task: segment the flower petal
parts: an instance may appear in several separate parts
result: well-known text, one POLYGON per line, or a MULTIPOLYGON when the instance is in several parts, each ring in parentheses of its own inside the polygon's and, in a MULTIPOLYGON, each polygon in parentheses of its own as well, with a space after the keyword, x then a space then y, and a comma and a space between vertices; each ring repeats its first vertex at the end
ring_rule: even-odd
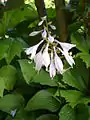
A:
POLYGON ((45 29, 44 30, 42 33, 42 37, 45 38, 47 37, 47 33, 45 29))
POLYGON ((57 54, 55 49, 54 48, 55 55, 54 59, 55 65, 56 68, 59 73, 62 74, 63 70, 63 63, 59 56, 57 54))
POLYGON ((63 52, 63 54, 65 57, 65 58, 71 67, 73 67, 73 64, 75 64, 73 57, 68 54, 68 52, 63 52))
POLYGON ((40 31, 33 31, 33 32, 28 35, 30 36, 34 36, 42 32, 40 31))
POLYGON ((33 59, 35 56, 37 49, 39 46, 43 41, 42 39, 39 43, 31 47, 25 49, 26 54, 28 55, 32 54, 31 55, 30 59, 33 59))
POLYGON ((47 17, 48 16, 45 16, 40 18, 44 21, 45 21, 47 17))
MULTIPOLYGON (((51 57, 51 61, 49 69, 49 73, 51 78, 53 78, 56 74, 56 69, 54 64, 53 57, 51 57)), ((51 53, 51 56, 54 56, 52 54, 54 53, 51 53)))
POLYGON ((40 71, 41 68, 43 64, 43 60, 42 53, 40 50, 40 52, 36 54, 34 58, 34 62, 36 63, 36 68, 35 66, 36 70, 40 71))
POLYGON ((48 52, 48 48, 49 44, 47 44, 46 47, 43 52, 43 66, 44 64, 46 68, 49 66, 50 62, 50 57, 48 52))
POLYGON ((50 27, 54 30, 56 30, 56 27, 54 25, 50 25, 50 27))
POLYGON ((53 43, 54 39, 54 37, 49 34, 48 39, 49 42, 53 43))
POLYGON ((73 66, 73 64, 75 64, 73 57, 69 55, 67 51, 62 51, 59 47, 58 50, 60 50, 69 64, 72 68, 73 66))
POLYGON ((64 51, 68 51, 72 48, 76 46, 76 45, 68 43, 59 42, 59 41, 55 39, 55 43, 56 41, 59 45, 60 43, 60 45, 64 51))

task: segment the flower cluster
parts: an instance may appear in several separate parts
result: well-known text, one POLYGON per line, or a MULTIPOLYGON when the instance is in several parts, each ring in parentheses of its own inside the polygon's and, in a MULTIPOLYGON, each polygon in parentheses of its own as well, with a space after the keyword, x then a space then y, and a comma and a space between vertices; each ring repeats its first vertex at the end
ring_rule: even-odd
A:
MULTIPOLYGON (((32 36, 37 34, 41 32, 42 37, 43 39, 37 44, 31 47, 25 49, 26 54, 31 56, 29 58, 35 62, 36 66, 36 68, 35 66, 36 70, 40 71, 43 66, 44 66, 49 73, 51 78, 53 78, 56 74, 57 73, 62 74, 64 70, 62 58, 61 60, 60 56, 65 57, 66 61, 68 62, 71 67, 73 67, 73 63, 74 65, 75 63, 72 56, 69 54, 69 50, 74 47, 76 46, 73 44, 66 43, 60 42, 51 35, 51 34, 45 26, 44 29, 40 31, 35 31, 30 34, 32 36), (38 53, 37 50, 40 46, 40 45, 42 46, 40 50, 39 51, 38 53)), ((42 21, 38 24, 40 25, 44 24, 42 23, 46 20, 45 16, 43 19, 42 17, 42 21)), ((49 26, 53 29, 55 29, 55 26, 51 25, 49 26)))

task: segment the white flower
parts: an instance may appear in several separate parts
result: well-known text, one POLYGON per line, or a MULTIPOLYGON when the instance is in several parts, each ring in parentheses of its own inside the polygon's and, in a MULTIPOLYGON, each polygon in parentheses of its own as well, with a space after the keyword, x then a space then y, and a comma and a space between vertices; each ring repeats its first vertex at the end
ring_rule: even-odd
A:
POLYGON ((49 44, 47 44, 46 47, 43 52, 43 66, 44 64, 47 69, 50 63, 50 57, 48 52, 48 48, 49 44))
POLYGON ((63 63, 59 56, 57 54, 55 48, 54 49, 55 56, 54 57, 55 67, 60 74, 62 74, 63 70, 63 63))
POLYGON ((72 68, 74 63, 75 65, 75 63, 72 56, 71 57, 67 51, 63 51, 59 48, 58 48, 62 53, 67 61, 72 68))
POLYGON ((65 58, 71 67, 73 67, 73 64, 75 64, 73 57, 68 54, 68 52, 64 51, 63 54, 65 57, 65 58))
POLYGON ((30 60, 31 59, 33 59, 35 57, 36 53, 37 50, 39 46, 43 41, 42 39, 39 43, 29 48, 28 49, 27 47, 25 51, 27 55, 30 55, 31 54, 30 60))
POLYGON ((34 36, 42 32, 40 31, 33 31, 33 32, 28 35, 30 36, 34 36))
POLYGON ((40 71, 40 69, 41 69, 43 65, 43 61, 42 50, 36 54, 34 58, 34 62, 36 63, 36 68, 35 66, 36 70, 40 71))
POLYGON ((40 18, 43 20, 39 22, 38 26, 41 26, 46 19, 48 17, 45 16, 40 18))
POLYGON ((42 38, 46 38, 47 37, 47 33, 45 29, 44 30, 42 33, 42 38))
POLYGON ((49 34, 48 39, 49 42, 53 43, 54 41, 54 37, 49 34))
POLYGON ((56 27, 54 25, 50 25, 50 27, 54 30, 56 30, 56 27))
POLYGON ((55 43, 56 41, 59 45, 60 43, 60 45, 64 51, 68 51, 72 48, 76 46, 76 45, 68 43, 59 42, 59 41, 55 39, 55 43))
POLYGON ((53 57, 53 53, 51 51, 51 60, 49 70, 50 77, 53 78, 56 74, 56 69, 54 63, 53 57))

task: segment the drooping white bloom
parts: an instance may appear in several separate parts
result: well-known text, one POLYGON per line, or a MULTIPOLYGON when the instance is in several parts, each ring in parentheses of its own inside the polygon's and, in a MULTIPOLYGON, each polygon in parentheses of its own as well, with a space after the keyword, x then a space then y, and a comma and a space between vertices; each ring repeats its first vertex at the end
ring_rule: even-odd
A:
POLYGON ((31 59, 33 59, 35 57, 36 53, 37 50, 39 46, 43 41, 42 39, 39 43, 31 47, 28 48, 27 47, 25 51, 27 55, 30 55, 31 54, 30 60, 31 59))
POLYGON ((68 43, 60 42, 59 41, 55 39, 55 43, 56 41, 59 45, 60 43, 60 47, 61 46, 63 50, 68 52, 71 48, 75 47, 76 45, 68 43))
POLYGON ((48 52, 48 48, 49 44, 47 44, 46 47, 43 52, 43 66, 44 64, 47 69, 50 64, 50 57, 48 52))
POLYGON ((53 53, 51 51, 51 60, 49 70, 50 77, 53 78, 56 74, 56 70, 53 58, 53 53))
POLYGON ((42 33, 42 38, 46 38, 47 37, 47 33, 45 29, 44 30, 42 33))
POLYGON ((63 51, 59 48, 58 48, 62 53, 67 61, 72 68, 74 63, 75 64, 73 57, 69 55, 70 54, 66 51, 63 51))
POLYGON ((54 58, 55 66, 57 70, 61 75, 63 71, 63 63, 59 56, 57 54, 55 49, 54 47, 54 51, 55 55, 54 58))
POLYGON ((49 34, 48 39, 49 42, 52 43, 54 42, 54 37, 49 34))
POLYGON ((36 54, 34 58, 34 63, 35 61, 36 65, 35 69, 39 71, 41 70, 39 69, 41 69, 43 65, 43 61, 42 50, 36 54))

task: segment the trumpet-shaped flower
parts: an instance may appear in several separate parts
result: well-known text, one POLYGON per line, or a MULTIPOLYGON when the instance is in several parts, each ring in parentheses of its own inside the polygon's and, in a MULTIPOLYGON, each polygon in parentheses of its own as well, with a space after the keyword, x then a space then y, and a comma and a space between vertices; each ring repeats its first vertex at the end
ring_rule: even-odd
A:
POLYGON ((63 70, 63 63, 59 56, 57 54, 55 48, 54 49, 55 57, 54 58, 55 64, 56 70, 57 68, 58 73, 62 74, 63 70))
POLYGON ((36 65, 35 69, 39 71, 40 71, 41 67, 42 69, 43 64, 43 60, 42 51, 41 51, 37 53, 34 58, 34 63, 35 61, 36 65))
POLYGON ((48 48, 49 44, 47 44, 46 47, 43 52, 43 64, 47 69, 50 63, 50 57, 48 52, 48 48))
POLYGON ((72 68, 74 63, 75 65, 75 63, 72 56, 69 55, 67 51, 63 51, 59 48, 58 48, 62 53, 67 61, 72 68))
POLYGON ((59 45, 60 43, 60 45, 64 51, 68 51, 72 48, 76 46, 76 45, 68 43, 59 42, 59 41, 55 39, 55 43, 56 41, 59 45))
POLYGON ((49 70, 50 77, 53 78, 56 74, 56 70, 53 58, 53 53, 51 51, 51 60, 49 70))
POLYGON ((35 57, 36 53, 37 50, 39 46, 43 41, 42 39, 39 43, 31 47, 28 48, 27 47, 25 51, 27 55, 30 55, 31 54, 30 60, 31 59, 33 59, 35 57))

